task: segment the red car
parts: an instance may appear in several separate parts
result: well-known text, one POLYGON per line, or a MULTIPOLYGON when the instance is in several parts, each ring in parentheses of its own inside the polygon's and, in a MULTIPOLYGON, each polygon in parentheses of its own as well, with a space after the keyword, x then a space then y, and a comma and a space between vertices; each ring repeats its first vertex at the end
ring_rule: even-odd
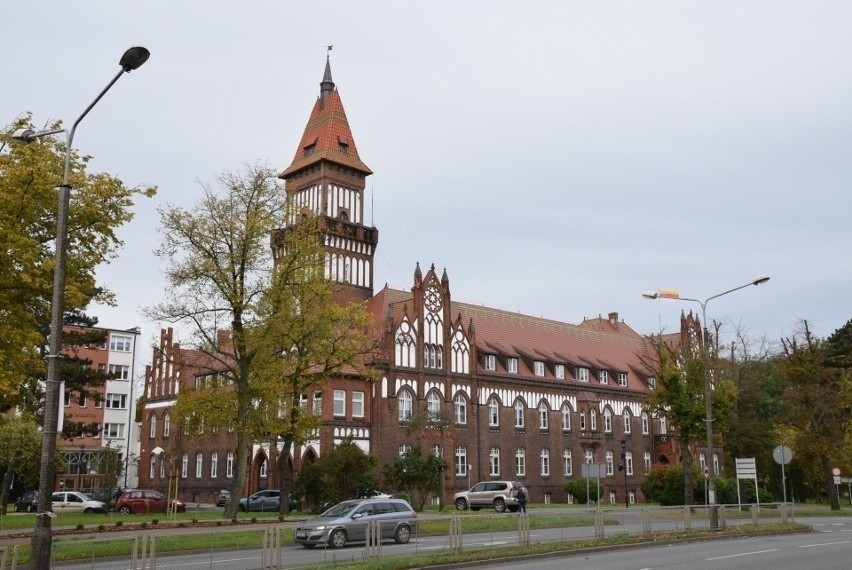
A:
MULTIPOLYGON (((115 510, 123 514, 134 514, 165 513, 167 501, 165 496, 158 491, 133 489, 124 491, 116 502, 115 510)), ((173 502, 176 512, 185 512, 187 506, 182 501, 174 500, 173 502)))

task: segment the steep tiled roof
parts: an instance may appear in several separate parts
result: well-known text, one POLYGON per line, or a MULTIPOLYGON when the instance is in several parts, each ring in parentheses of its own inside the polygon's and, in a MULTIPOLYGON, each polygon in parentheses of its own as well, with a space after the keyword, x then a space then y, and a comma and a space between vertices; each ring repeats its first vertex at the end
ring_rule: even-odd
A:
MULTIPOLYGON (((648 348, 643 338, 623 322, 615 329, 605 319, 602 326, 590 326, 587 320, 582 326, 475 305, 453 301, 450 312, 454 323, 460 314, 463 323, 473 322, 476 328, 476 345, 480 351, 508 356, 531 356, 538 354, 553 362, 623 372, 633 371, 642 381, 650 373, 642 360, 648 356, 648 348)), ((393 304, 393 315, 395 324, 401 318, 403 307, 407 305, 408 314, 412 315, 413 305, 411 293, 391 289, 386 286, 369 301, 368 307, 378 322, 382 322, 387 316, 388 303, 393 304)), ((522 365, 518 375, 522 377, 532 374, 522 365)), ((632 380, 631 388, 643 388, 634 384, 632 380)))
POLYGON ((360 159, 341 99, 331 79, 330 67, 327 62, 326 70, 321 87, 321 96, 317 99, 292 162, 278 177, 285 178, 300 170, 325 160, 348 167, 368 175, 373 173, 360 159))

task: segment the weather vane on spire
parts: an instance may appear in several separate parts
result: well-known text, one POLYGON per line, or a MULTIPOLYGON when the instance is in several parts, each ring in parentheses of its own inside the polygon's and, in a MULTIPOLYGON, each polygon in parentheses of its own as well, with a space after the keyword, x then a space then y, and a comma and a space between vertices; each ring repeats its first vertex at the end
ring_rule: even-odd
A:
POLYGON ((334 46, 332 45, 327 45, 327 58, 330 55, 329 52, 332 51, 332 50, 334 46))

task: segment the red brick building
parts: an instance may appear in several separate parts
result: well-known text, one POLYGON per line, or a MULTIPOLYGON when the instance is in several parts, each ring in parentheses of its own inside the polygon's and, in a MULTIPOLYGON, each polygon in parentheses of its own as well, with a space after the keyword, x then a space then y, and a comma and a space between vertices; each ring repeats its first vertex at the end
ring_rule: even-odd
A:
MULTIPOLYGON (((614 313, 572 324, 465 303, 452 299, 449 274, 415 264, 410 290, 374 289, 373 270, 379 230, 364 223, 365 178, 372 173, 360 157, 327 62, 319 95, 291 163, 281 174, 289 200, 326 218, 327 277, 342 286, 341 301, 367 301, 381 349, 376 364, 380 380, 372 385, 357 377, 337 378, 303 399, 324 420, 319 439, 294 450, 279 450, 275 442, 256 442, 251 457, 246 492, 278 487, 277 469, 268 468, 271 461, 292 461, 295 470, 349 436, 384 465, 414 446, 443 456, 449 466, 446 496, 489 478, 525 481, 533 501, 566 502, 565 482, 581 476, 581 464, 589 460, 605 464, 604 501, 642 500, 640 486, 648 469, 662 462, 676 461, 679 452, 664 419, 644 413, 642 401, 652 383, 647 342, 614 313), (439 419, 410 436, 405 425, 424 414, 439 419), (617 471, 624 451, 625 472, 617 471)), ((143 417, 141 485, 164 489, 169 472, 179 473, 182 498, 209 501, 217 490, 228 485, 234 471, 234 439, 225 430, 188 441, 185 449, 176 445, 175 423, 169 412, 180 390, 194 389, 208 373, 200 353, 174 345, 171 330, 164 331, 146 380, 146 399, 143 417), (155 448, 177 450, 165 459, 152 453, 155 448)))

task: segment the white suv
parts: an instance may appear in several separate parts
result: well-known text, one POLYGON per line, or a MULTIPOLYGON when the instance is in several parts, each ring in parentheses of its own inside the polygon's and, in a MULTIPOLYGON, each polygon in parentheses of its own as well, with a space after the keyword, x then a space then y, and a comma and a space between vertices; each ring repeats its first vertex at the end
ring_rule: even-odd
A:
POLYGON ((478 510, 483 507, 489 508, 493 507, 496 512, 501 513, 507 510, 514 512, 518 510, 518 502, 516 496, 517 489, 523 487, 522 483, 515 481, 489 481, 477 484, 468 491, 459 492, 454 495, 454 504, 458 510, 478 510))

